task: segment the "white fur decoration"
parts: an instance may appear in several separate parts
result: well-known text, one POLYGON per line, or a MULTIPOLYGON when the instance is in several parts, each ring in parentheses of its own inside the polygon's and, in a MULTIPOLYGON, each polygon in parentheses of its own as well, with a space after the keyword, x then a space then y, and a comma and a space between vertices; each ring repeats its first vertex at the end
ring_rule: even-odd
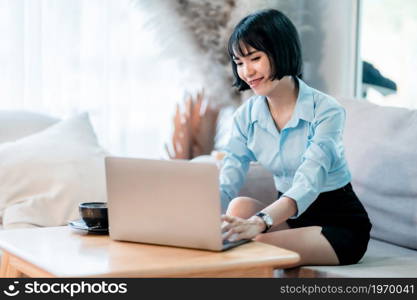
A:
MULTIPOLYGON (((232 78, 231 69, 227 53, 227 41, 234 27, 241 18, 257 10, 267 8, 275 8, 284 12, 293 20, 296 25, 301 25, 304 0, 168 0, 135 0, 138 9, 143 9, 148 17, 146 21, 147 29, 154 30, 161 47, 163 55, 175 57, 181 62, 182 76, 181 81, 184 85, 184 89, 193 92, 203 88, 210 103, 221 106, 240 103, 242 95, 238 94, 232 86, 232 78)), ((248 94, 244 94, 245 99, 248 94)))

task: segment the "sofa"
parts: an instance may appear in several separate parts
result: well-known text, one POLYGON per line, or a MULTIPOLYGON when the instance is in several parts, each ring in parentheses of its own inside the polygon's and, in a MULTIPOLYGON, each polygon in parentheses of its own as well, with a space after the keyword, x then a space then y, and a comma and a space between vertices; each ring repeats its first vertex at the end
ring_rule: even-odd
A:
MULTIPOLYGON (((373 226, 367 252, 359 264, 344 266, 308 266, 276 271, 276 277, 417 277, 417 111, 390 107, 382 107, 363 100, 349 99, 339 99, 340 103, 346 108, 347 116, 344 138, 346 156, 353 176, 352 185, 368 212, 373 226)), ((78 218, 77 203, 88 201, 106 201, 105 188, 104 157, 108 154, 99 145, 87 115, 83 114, 63 121, 45 115, 20 111, 1 111, 0 116, 0 213, 5 229, 64 225, 70 220, 78 218)), ((250 167, 246 183, 239 194, 253 197, 263 201, 272 201, 276 195, 271 174, 254 162, 250 167)), ((195 160, 210 160, 215 163, 214 157, 197 157, 195 160)))
MULTIPOLYGON (((306 266, 290 269, 277 271, 276 277, 417 277, 417 110, 379 106, 362 99, 339 99, 340 103, 345 107, 347 116, 344 134, 345 153, 352 175, 352 186, 366 208, 373 225, 370 242, 366 253, 363 258, 358 264, 343 266, 306 266)), ((240 192, 240 195, 250 196, 263 201, 269 201, 276 195, 271 174, 256 163, 252 163, 250 167, 245 185, 240 192)))

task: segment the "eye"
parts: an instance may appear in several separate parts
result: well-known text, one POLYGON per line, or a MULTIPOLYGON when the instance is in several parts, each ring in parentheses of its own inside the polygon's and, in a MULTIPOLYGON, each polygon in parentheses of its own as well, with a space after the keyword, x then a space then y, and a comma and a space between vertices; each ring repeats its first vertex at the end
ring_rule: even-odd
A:
POLYGON ((260 56, 256 57, 255 57, 250 60, 255 61, 256 61, 260 59, 260 56))
POLYGON ((237 66, 242 66, 244 64, 241 62, 235 62, 237 66))

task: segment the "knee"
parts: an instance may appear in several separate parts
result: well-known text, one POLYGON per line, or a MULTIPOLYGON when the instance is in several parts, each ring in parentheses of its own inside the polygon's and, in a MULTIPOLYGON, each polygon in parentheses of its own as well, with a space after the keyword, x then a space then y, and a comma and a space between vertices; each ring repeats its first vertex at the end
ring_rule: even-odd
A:
POLYGON ((273 240, 271 240, 271 238, 269 234, 267 233, 263 234, 259 234, 254 238, 253 239, 254 241, 269 244, 279 244, 279 238, 274 237, 276 238, 273 240))
POLYGON ((257 211, 258 207, 256 200, 253 199, 248 197, 239 197, 232 199, 228 206, 227 213, 229 215, 235 216, 243 218, 248 218, 254 214, 257 211))

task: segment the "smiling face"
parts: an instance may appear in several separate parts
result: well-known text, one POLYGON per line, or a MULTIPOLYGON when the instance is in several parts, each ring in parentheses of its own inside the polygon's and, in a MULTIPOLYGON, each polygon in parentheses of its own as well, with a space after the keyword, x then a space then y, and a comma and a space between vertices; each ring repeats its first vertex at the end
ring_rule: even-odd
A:
POLYGON ((257 94, 266 95, 271 92, 281 79, 287 76, 294 78, 297 77, 302 78, 302 62, 301 47, 297 30, 292 22, 282 12, 272 9, 267 9, 255 12, 243 18, 235 27, 229 39, 227 47, 228 53, 232 61, 233 85, 240 91, 244 91, 250 88, 257 94), (262 78, 258 83, 256 80, 262 78))
POLYGON ((246 45, 241 45, 242 55, 235 54, 233 58, 234 62, 235 62, 238 75, 256 94, 266 96, 270 96, 277 86, 279 80, 271 80, 272 75, 271 70, 271 64, 269 59, 266 53, 258 50, 250 46, 246 45))

